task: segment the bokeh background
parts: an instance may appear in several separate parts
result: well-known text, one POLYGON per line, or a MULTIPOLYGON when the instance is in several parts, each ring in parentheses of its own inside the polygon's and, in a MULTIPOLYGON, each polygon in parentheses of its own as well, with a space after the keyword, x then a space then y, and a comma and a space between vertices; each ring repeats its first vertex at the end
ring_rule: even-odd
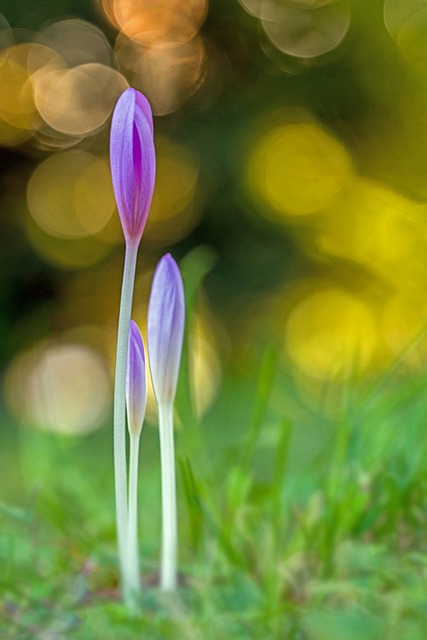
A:
MULTIPOLYGON (((2 0, 0 7, 0 339, 2 414, 27 427, 70 434, 90 433, 110 423, 112 375, 124 246, 110 181, 108 150, 110 118, 117 98, 129 84, 147 94, 154 111, 158 170, 154 201, 140 251, 134 317, 144 327, 151 274, 159 257, 169 250, 181 264, 189 300, 187 368, 192 407, 199 416, 215 412, 219 396, 237 392, 258 370, 266 348, 276 355, 288 390, 307 404, 327 402, 331 391, 356 377, 378 377, 399 358, 404 376, 423 370, 425 358, 422 336, 427 300, 427 5, 424 0, 85 0, 27 3, 2 0)), ((277 398, 278 410, 293 415, 292 399, 277 398)), ((155 421, 151 402, 148 420, 155 421)))

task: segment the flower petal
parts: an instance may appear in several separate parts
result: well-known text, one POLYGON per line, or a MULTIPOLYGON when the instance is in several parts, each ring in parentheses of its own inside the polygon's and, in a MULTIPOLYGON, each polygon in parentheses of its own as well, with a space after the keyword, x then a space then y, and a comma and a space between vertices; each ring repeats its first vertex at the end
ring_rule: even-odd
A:
POLYGON ((151 375, 155 394, 158 404, 169 404, 173 402, 176 391, 182 348, 185 318, 185 307, 184 290, 180 271, 178 266, 170 254, 166 254, 159 262, 154 273, 150 296, 148 311, 148 351, 151 375))
POLYGON ((148 100, 141 92, 135 91, 135 97, 136 103, 145 116, 148 123, 151 129, 153 135, 153 119, 152 112, 150 104, 148 100))
POLYGON ((144 346, 140 330, 135 322, 131 319, 130 326, 127 368, 126 385, 126 399, 128 423, 128 428, 131 434, 138 435, 141 431, 145 415, 146 407, 146 386, 145 353, 144 346))
POLYGON ((139 243, 143 232, 151 203, 154 188, 156 164, 153 134, 153 123, 151 109, 147 99, 142 94, 129 87, 120 97, 115 107, 112 120, 110 136, 110 160, 113 186, 119 213, 126 241, 139 243))

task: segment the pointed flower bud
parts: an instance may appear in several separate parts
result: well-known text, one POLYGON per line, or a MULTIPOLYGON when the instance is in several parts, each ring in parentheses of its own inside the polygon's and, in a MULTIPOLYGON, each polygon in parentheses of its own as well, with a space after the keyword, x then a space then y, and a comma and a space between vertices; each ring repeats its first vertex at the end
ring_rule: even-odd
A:
POLYGON ((179 268, 170 254, 166 254, 159 262, 154 273, 149 302, 148 313, 148 351, 151 375, 156 398, 158 405, 168 405, 173 402, 176 390, 182 347, 184 329, 185 313, 184 288, 179 268))
POLYGON ((113 186, 118 209, 125 238, 127 242, 139 243, 143 232, 151 203, 154 187, 156 163, 153 136, 153 122, 151 108, 146 98, 138 91, 128 87, 120 97, 115 107, 112 120, 110 136, 110 160, 113 186))
POLYGON ((146 408, 146 386, 145 353, 144 346, 140 330, 135 322, 131 319, 130 326, 127 368, 126 385, 126 399, 128 423, 128 428, 131 435, 139 435, 142 429, 146 408))

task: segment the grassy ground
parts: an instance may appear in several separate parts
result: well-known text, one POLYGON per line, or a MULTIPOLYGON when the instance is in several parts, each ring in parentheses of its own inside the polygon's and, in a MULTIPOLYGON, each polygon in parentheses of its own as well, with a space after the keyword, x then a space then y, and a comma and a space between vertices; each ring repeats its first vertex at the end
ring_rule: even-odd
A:
POLYGON ((140 489, 140 550, 144 585, 140 615, 129 616, 118 598, 113 493, 111 435, 108 428, 80 440, 64 439, 15 427, 2 419, 0 534, 0 638, 27 639, 110 639, 129 638, 209 640, 218 638, 304 640, 424 640, 427 633, 426 553, 427 503, 427 398, 425 377, 401 378, 396 370, 370 384, 323 388, 315 394, 298 390, 284 374, 277 371, 273 353, 266 353, 259 377, 229 375, 217 402, 201 424, 188 414, 177 437, 181 586, 176 596, 163 597, 156 587, 159 550, 160 502, 157 431, 148 424, 142 438, 140 489))

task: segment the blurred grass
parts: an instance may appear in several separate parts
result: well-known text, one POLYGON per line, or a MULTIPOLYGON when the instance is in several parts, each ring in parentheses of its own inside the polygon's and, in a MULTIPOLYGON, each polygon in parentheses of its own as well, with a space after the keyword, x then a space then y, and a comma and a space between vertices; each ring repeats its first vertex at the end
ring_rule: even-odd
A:
POLYGON ((176 596, 165 597, 156 588, 160 516, 159 472, 156 430, 146 425, 142 445, 140 485, 140 548, 144 585, 140 616, 130 617, 118 598, 110 433, 108 428, 81 439, 65 439, 4 423, 4 445, 1 452, 2 486, 0 549, 1 561, 1 638, 129 638, 141 633, 150 638, 270 638, 300 640, 395 640, 422 640, 427 632, 426 560, 427 492, 425 415, 426 411, 425 376, 402 380, 396 373, 367 393, 366 386, 354 383, 342 392, 345 399, 335 413, 307 411, 282 371, 278 370, 273 352, 266 352, 257 383, 249 373, 236 384, 230 372, 216 406, 198 427, 197 452, 190 455, 183 445, 192 435, 178 436, 181 586, 176 596), (313 424, 318 431, 318 448, 305 446, 313 424), (289 405, 289 416, 282 413, 281 406, 289 405))

